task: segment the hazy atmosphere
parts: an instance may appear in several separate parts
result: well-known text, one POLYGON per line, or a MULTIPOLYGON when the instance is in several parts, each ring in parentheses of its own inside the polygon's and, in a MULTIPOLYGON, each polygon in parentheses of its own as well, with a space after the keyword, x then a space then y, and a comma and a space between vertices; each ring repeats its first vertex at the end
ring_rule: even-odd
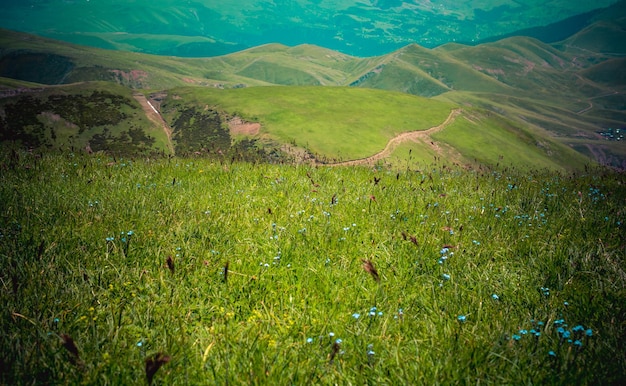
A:
MULTIPOLYGON (((560 0, 411 0, 364 0, 358 1, 336 0, 250 0, 228 1, 204 0, 190 1, 168 0, 27 0, 23 1, 1 0, 0 27, 32 33, 81 44, 158 54, 184 56, 211 56, 224 54, 267 43, 280 43, 288 45, 313 44, 359 56, 381 55, 411 43, 431 48, 449 42, 474 43, 526 29, 549 25, 577 15, 613 4, 615 0, 580 1, 560 0)), ((564 39, 581 27, 581 19, 573 18, 553 29, 537 32, 543 40, 550 42, 564 39)))

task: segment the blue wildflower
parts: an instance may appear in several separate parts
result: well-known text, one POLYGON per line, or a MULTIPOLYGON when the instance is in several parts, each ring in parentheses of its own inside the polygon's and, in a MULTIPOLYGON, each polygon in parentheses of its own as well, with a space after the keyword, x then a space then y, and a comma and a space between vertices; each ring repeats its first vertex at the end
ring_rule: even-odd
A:
POLYGON ((359 319, 360 315, 359 313, 353 313, 352 316, 353 318, 358 319, 359 319))
POLYGON ((450 278, 451 278, 449 274, 443 274, 442 277, 444 280, 450 280, 450 278))
POLYGON ((492 294, 492 299, 495 300, 499 300, 499 296, 496 294, 492 294))
POLYGON ((521 336, 516 334, 513 334, 512 337, 513 340, 518 341, 521 339, 521 336))
POLYGON ((582 343, 580 340, 577 340, 573 342, 574 346, 581 347, 582 347, 583 344, 582 343))
POLYGON ((554 351, 550 351, 549 350, 548 355, 552 357, 556 357, 556 353, 554 351))
POLYGON ((308 343, 312 343, 313 342, 313 338, 310 337, 306 339, 307 344, 308 343))
POLYGON ((585 332, 586 336, 590 337, 593 336, 593 332, 591 328, 587 329, 585 332))
POLYGON ((337 344, 341 344, 342 343, 342 339, 338 339, 340 338, 336 339, 335 343, 337 344))
POLYGON ((459 315, 457 318, 458 321, 461 322, 465 322, 466 320, 466 316, 464 315, 459 315))

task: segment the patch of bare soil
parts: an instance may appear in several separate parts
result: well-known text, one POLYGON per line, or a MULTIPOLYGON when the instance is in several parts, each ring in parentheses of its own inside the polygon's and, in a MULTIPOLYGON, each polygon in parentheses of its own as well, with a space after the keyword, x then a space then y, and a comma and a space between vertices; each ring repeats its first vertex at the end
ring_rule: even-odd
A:
POLYGON ((234 117, 228 121, 229 130, 231 135, 239 135, 254 136, 259 133, 261 128, 261 124, 256 122, 247 122, 239 117, 234 117))
POLYGON ((153 104, 150 103, 142 93, 136 93, 132 96, 140 103, 144 112, 149 119, 151 121, 163 129, 167 137, 168 143, 168 147, 172 154, 174 154, 174 149, 172 141, 172 131, 168 124, 167 124, 153 104))

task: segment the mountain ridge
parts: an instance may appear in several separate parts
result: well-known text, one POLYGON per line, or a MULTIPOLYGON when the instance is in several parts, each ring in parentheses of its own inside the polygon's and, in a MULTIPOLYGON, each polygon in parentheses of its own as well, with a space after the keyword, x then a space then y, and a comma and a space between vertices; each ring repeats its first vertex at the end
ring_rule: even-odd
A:
MULTIPOLYGON (((513 37, 476 46, 450 44, 431 49, 411 44, 382 56, 359 58, 310 44, 294 46, 267 44, 226 55, 208 58, 178 58, 96 49, 64 43, 12 31, 0 30, 0 76, 51 84, 93 81, 111 81, 136 90, 166 90, 175 87, 207 87, 221 89, 276 85, 299 86, 344 86, 397 91, 485 109, 494 113, 503 114, 543 135, 554 136, 563 143, 589 155, 587 143, 580 143, 581 136, 618 160, 624 157, 623 150, 614 144, 601 143, 597 133, 607 128, 624 126, 626 119, 623 109, 616 108, 624 97, 623 83, 613 83, 604 70, 618 74, 624 52, 590 52, 585 46, 598 39, 605 39, 604 29, 592 26, 621 26, 618 22, 601 21, 575 34, 567 41, 549 45, 529 37, 513 37)), ((613 37, 617 41, 626 35, 613 37)))

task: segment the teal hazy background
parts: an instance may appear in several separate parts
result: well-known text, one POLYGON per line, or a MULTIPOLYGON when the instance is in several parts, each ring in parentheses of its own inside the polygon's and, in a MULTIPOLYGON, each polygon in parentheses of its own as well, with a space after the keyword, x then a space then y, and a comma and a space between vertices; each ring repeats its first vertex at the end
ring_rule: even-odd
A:
POLYGON ((26 0, 22 1, 0 0, 0 27, 96 47, 177 56, 217 56, 268 43, 282 43, 287 45, 314 44, 358 56, 381 55, 412 43, 430 48, 449 42, 474 44, 521 31, 546 42, 562 40, 592 19, 595 11, 618 2, 614 0, 579 1, 565 0, 359 0, 249 0, 227 1, 205 0, 26 0))

